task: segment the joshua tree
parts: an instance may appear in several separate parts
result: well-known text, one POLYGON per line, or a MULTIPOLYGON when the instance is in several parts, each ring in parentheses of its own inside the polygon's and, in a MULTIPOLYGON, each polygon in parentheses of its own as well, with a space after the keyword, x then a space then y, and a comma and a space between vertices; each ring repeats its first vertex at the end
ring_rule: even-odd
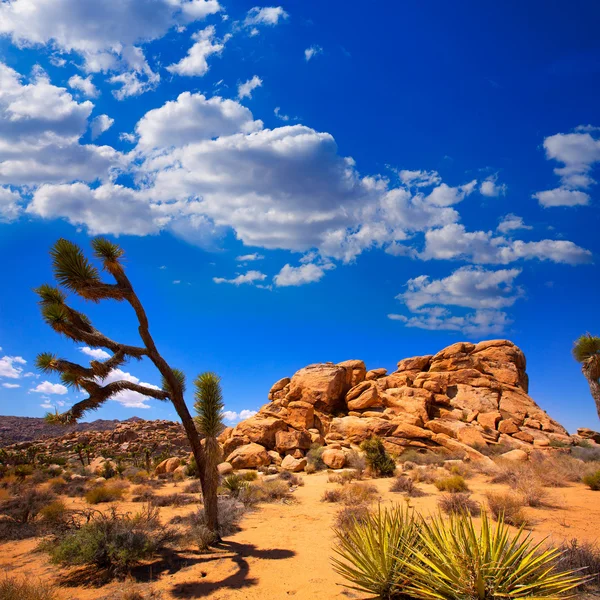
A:
POLYGON ((224 406, 220 384, 220 378, 215 374, 208 371, 198 376, 194 383, 196 388, 194 408, 197 414, 196 421, 198 429, 204 437, 205 466, 204 470, 205 478, 203 489, 203 500, 207 527, 215 534, 215 539, 219 539, 218 531, 219 527, 218 520, 217 490, 219 479, 218 468, 220 449, 217 437, 223 429, 222 413, 224 406))
POLYGON ((82 464, 83 468, 84 467, 86 466, 83 452, 84 452, 86 446, 82 443, 78 443, 74 448, 74 449, 77 454, 79 459, 82 464))
POLYGON ((600 418, 600 337, 595 337, 588 333, 580 337, 575 343, 573 349, 573 356, 582 366, 582 373, 587 380, 589 385, 591 394, 594 399, 599 418, 600 418))
POLYGON ((62 287, 86 300, 97 302, 108 299, 128 302, 135 312, 139 325, 138 330, 143 346, 132 346, 114 341, 95 328, 87 316, 69 306, 66 301, 67 297, 64 290, 46 283, 35 290, 40 298, 40 306, 43 320, 57 332, 76 342, 84 343, 93 348, 104 348, 114 354, 106 361, 92 360, 88 367, 61 359, 50 353, 43 353, 37 356, 37 367, 44 372, 58 372, 64 384, 86 392, 89 397, 75 404, 65 413, 46 415, 49 420, 60 423, 72 423, 81 418, 86 412, 97 409, 110 398, 122 390, 134 391, 151 398, 171 402, 181 419, 199 470, 201 487, 204 488, 204 454, 196 427, 184 400, 184 375, 181 371, 171 368, 159 352, 150 333, 147 315, 124 270, 121 259, 124 253, 119 246, 103 238, 95 238, 92 242, 95 257, 102 262, 103 269, 114 278, 115 283, 107 283, 102 280, 99 271, 85 256, 78 246, 65 239, 59 239, 50 250, 55 278, 62 287), (156 367, 162 377, 162 389, 142 385, 123 380, 104 383, 105 378, 114 370, 131 358, 139 360, 147 357, 156 367))

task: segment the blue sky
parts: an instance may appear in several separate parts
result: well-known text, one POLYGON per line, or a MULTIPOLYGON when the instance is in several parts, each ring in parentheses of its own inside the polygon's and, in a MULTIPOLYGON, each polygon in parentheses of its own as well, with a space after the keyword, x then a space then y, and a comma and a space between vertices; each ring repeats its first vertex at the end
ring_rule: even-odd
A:
MULTIPOLYGON (((369 368, 393 367, 403 357, 432 353, 456 341, 508 337, 526 352, 533 399, 571 430, 599 424, 587 385, 570 353, 573 340, 585 331, 598 332, 598 203, 596 182, 600 152, 598 4, 591 2, 372 2, 291 2, 270 5, 214 0, 96 0, 5 0, 0 3, 0 249, 5 257, 0 309, 0 412, 41 417, 49 407, 65 408, 80 398, 32 368, 37 352, 50 350, 70 359, 89 360, 89 352, 59 337, 41 323, 32 288, 52 278, 47 249, 61 235, 87 248, 94 234, 116 238, 126 251, 128 273, 147 308, 156 342, 169 361, 192 377, 206 369, 220 373, 231 421, 263 405, 271 383, 312 362, 363 358, 369 368)), ((85 305, 75 301, 107 335, 132 343, 137 339, 130 309, 117 304, 85 305)), ((89 418, 175 418, 170 405, 129 395, 112 400, 89 418)), ((117 376, 155 384, 160 380, 150 364, 127 364, 117 376)))

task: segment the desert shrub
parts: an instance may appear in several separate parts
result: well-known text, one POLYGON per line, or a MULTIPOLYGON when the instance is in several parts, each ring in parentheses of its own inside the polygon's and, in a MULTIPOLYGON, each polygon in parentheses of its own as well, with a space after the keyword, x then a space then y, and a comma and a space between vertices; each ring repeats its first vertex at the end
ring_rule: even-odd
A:
POLYGON ((221 482, 221 487, 228 492, 231 497, 237 498, 239 494, 242 489, 249 485, 248 481, 243 479, 239 474, 233 473, 223 478, 221 482))
POLYGON ((499 456, 513 449, 514 448, 505 443, 501 442, 502 443, 489 443, 483 446, 478 445, 474 447, 481 453, 486 456, 491 457, 499 456))
POLYGON ((471 499, 469 493, 462 493, 448 493, 444 494, 439 498, 438 503, 439 508, 446 514, 459 514, 464 513, 472 515, 476 515, 480 514, 481 510, 479 503, 471 499))
POLYGON ((512 493, 488 492, 486 496, 488 506, 494 520, 499 521, 518 527, 526 524, 527 520, 523 512, 524 502, 520 497, 512 493))
POLYGON ((549 498, 547 490, 537 481, 534 479, 529 480, 519 480, 514 487, 516 491, 518 491, 523 499, 525 505, 532 507, 538 507, 549 506, 549 498))
POLYGON ((6 576, 0 579, 0 600, 55 600, 57 597, 53 588, 48 584, 41 581, 36 582, 32 581, 28 578, 18 578, 6 576))
POLYGON ((173 530, 160 525, 157 508, 146 507, 143 511, 135 515, 119 514, 114 509, 107 513, 95 513, 88 522, 51 542, 42 545, 42 549, 48 552, 53 563, 65 566, 85 565, 107 570, 113 576, 122 576, 128 573, 134 565, 160 551, 175 538, 173 530))
POLYGON ((258 492, 261 501, 272 502, 289 498, 291 494, 288 482, 277 479, 255 483, 251 486, 259 491, 258 492))
POLYGON ((584 446, 580 446, 571 448, 571 455, 575 458, 581 460, 585 462, 600 462, 600 447, 584 446))
POLYGON ((321 498, 321 502, 328 502, 333 503, 341 501, 343 496, 341 489, 337 488, 333 489, 325 490, 321 498))
POLYGON ((115 468, 110 461, 106 461, 105 463, 104 461, 101 471, 101 476, 108 480, 109 479, 114 477, 118 474, 115 468))
POLYGON ((413 553, 419 546, 419 535, 420 523, 409 508, 396 507, 391 509, 384 509, 372 514, 367 512, 356 518, 350 518, 343 528, 338 525, 336 531, 336 544, 334 548, 337 557, 333 559, 334 570, 352 584, 352 588, 375 596, 382 599, 405 598, 401 589, 412 575, 407 567, 413 553))
POLYGON ((443 463, 444 458, 437 454, 430 451, 420 452, 414 449, 410 449, 404 451, 399 457, 399 461, 403 463, 408 462, 418 465, 439 465, 443 463))
POLYGON ((387 452, 381 440, 375 436, 362 442, 361 449, 365 454, 365 459, 370 470, 375 476, 382 477, 390 477, 394 475, 396 469, 396 465, 393 459, 387 452))
POLYGON ((304 486, 304 482, 301 476, 295 474, 288 471, 283 471, 278 474, 278 479, 282 480, 287 482, 289 487, 293 486, 300 487, 304 486))
POLYGON ((425 466, 419 466, 406 473, 412 478, 415 483, 425 483, 432 484, 442 477, 447 477, 447 472, 439 467, 432 465, 425 466))
POLYGON ((590 489, 596 491, 600 491, 600 470, 596 471, 596 472, 586 475, 582 479, 583 483, 587 485, 590 489))
POLYGON ((19 493, 16 497, 5 500, 0 506, 0 513, 13 522, 22 525, 32 523, 37 517, 40 511, 46 506, 55 500, 55 496, 49 491, 38 490, 37 488, 27 488, 19 493))
POLYGON ((342 492, 342 497, 344 504, 349 505, 369 504, 379 497, 378 489, 374 485, 361 483, 352 483, 343 487, 342 492))
POLYGON ((200 480, 196 479, 186 485, 184 489, 185 494, 186 493, 193 494, 201 493, 202 492, 200 480))
POLYGON ((145 485, 140 485, 133 489, 131 498, 132 502, 152 502, 156 496, 154 490, 151 486, 145 485))
POLYGON ((187 465, 187 475, 193 477, 199 477, 199 471, 195 458, 196 457, 192 457, 187 465))
POLYGON ((554 565, 560 551, 554 549, 542 550, 542 542, 535 544, 520 530, 515 536, 511 536, 506 524, 501 521, 493 525, 484 511, 480 528, 475 527, 471 516, 465 513, 434 517, 430 520, 420 519, 419 546, 407 558, 408 575, 404 588, 399 590, 414 598, 442 598, 446 600, 488 600, 536 598, 555 599, 578 586, 582 580, 581 576, 570 572, 560 572, 554 565))
POLYGON ((158 590, 150 590, 140 587, 129 586, 122 591, 118 597, 111 598, 111 600, 160 600, 163 598, 162 593, 158 590))
POLYGON ((203 522, 195 522, 191 525, 188 533, 188 537, 198 548, 200 552, 206 552, 217 540, 217 535, 203 522))
POLYGON ((425 495, 423 491, 415 485, 414 481, 409 477, 401 475, 394 479, 390 487, 390 492, 398 492, 403 493, 411 497, 419 497, 425 495))
POLYGON ((241 479, 248 482, 255 481, 258 479, 258 475, 257 471, 253 470, 247 470, 249 471, 245 471, 238 474, 241 479))
POLYGON ((439 491, 453 493, 461 493, 469 491, 467 484, 465 480, 462 476, 458 475, 453 475, 448 477, 437 479, 434 484, 439 491))
POLYGON ((307 463, 304 470, 306 474, 313 474, 317 471, 316 467, 312 464, 307 463))
POLYGON ((26 464, 17 464, 13 470, 13 474, 17 477, 22 479, 33 474, 34 468, 32 465, 26 464))
MULTIPOLYGON (((246 509, 243 504, 232 498, 219 497, 218 502, 219 536, 225 537, 238 531, 238 525, 246 509)), ((204 510, 202 509, 190 515, 177 520, 188 522, 189 526, 187 536, 203 550, 214 541, 214 537, 208 529, 206 525, 204 510)))
POLYGON ((314 468, 315 471, 320 470, 326 469, 326 465, 322 460, 322 455, 325 450, 324 446, 317 444, 313 444, 309 450, 306 455, 307 461, 307 466, 310 465, 314 468))
POLYGON ((587 542, 580 542, 576 539, 573 539, 563 544, 558 548, 561 553, 556 562, 557 568, 562 571, 581 571, 581 574, 588 578, 585 587, 600 587, 600 549, 597 545, 587 542))
POLYGON ((353 469, 349 469, 336 473, 330 472, 328 475, 328 482, 333 483, 346 484, 361 478, 360 477, 357 471, 353 469))
POLYGON ((64 488, 61 493, 67 496, 72 497, 83 497, 88 489, 85 480, 77 479, 69 480, 64 488))
POLYGON ((154 495, 150 501, 153 506, 158 507, 164 507, 168 506, 179 507, 198 502, 196 498, 190 495, 179 493, 172 493, 174 494, 162 495, 154 495))
POLYGON ((147 471, 140 469, 136 467, 128 467, 122 471, 122 476, 130 481, 135 484, 142 484, 148 481, 150 477, 147 471))
POLYGON ((354 450, 352 450, 346 454, 346 463, 347 467, 354 470, 357 474, 359 479, 361 478, 367 466, 367 461, 365 456, 361 454, 354 450))
POLYGON ((122 499, 124 492, 124 488, 114 485, 100 485, 91 489, 85 493, 85 501, 90 504, 95 504, 116 501, 122 499))
POLYGON ((366 504, 356 504, 358 505, 345 506, 338 511, 334 525, 335 529, 341 532, 346 531, 353 527, 357 523, 364 523, 370 514, 369 506, 366 504))
POLYGON ((575 458, 569 454, 562 453, 557 455, 547 456, 540 452, 535 452, 531 454, 531 459, 528 463, 534 475, 544 486, 551 487, 564 487, 572 482, 579 482, 586 473, 589 467, 583 462, 575 458))
POLYGON ((68 525, 68 520, 71 513, 67 508, 63 501, 59 500, 55 500, 41 509, 39 514, 42 520, 43 525, 51 531, 58 531, 66 529, 68 525))

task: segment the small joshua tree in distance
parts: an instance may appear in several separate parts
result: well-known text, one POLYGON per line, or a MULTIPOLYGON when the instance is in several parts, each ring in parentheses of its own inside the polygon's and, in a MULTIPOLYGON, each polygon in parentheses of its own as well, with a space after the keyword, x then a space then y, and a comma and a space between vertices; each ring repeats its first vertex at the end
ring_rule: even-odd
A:
POLYGON ((54 274, 59 286, 44 284, 36 289, 43 319, 56 332, 76 342, 82 342, 93 348, 104 348, 114 354, 105 361, 92 360, 89 367, 58 358, 53 353, 38 354, 36 365, 42 372, 57 372, 65 385, 87 392, 88 397, 76 403, 67 411, 61 414, 48 414, 47 419, 53 422, 66 424, 75 422, 89 411, 97 409, 109 399, 122 390, 134 391, 148 397, 172 403, 182 423, 199 469, 201 485, 204 489, 204 454, 194 422, 184 400, 185 377, 181 371, 171 368, 159 352, 151 335, 147 315, 124 270, 122 262, 124 251, 117 245, 104 238, 99 237, 92 240, 94 255, 102 264, 104 270, 113 277, 114 283, 104 283, 98 270, 86 257, 80 248, 69 240, 59 239, 50 250, 54 274), (95 328, 88 317, 67 304, 67 296, 64 290, 72 292, 85 300, 96 302, 109 299, 128 302, 136 314, 142 346, 132 346, 114 341, 95 328), (155 366, 162 376, 162 390, 124 380, 104 384, 103 380, 113 371, 130 359, 140 360, 147 357, 155 366))
POLYGON ((219 533, 217 491, 219 480, 218 466, 220 455, 220 449, 217 437, 223 429, 223 412, 224 406, 220 384, 220 378, 214 373, 206 372, 199 375, 194 382, 196 387, 194 408, 197 415, 195 419, 200 434, 204 436, 205 468, 205 480, 203 488, 203 497, 206 525, 215 536, 215 540, 219 541, 219 533))
POLYGON ((576 340, 573 349, 573 356, 581 365, 582 372, 588 383, 591 394, 595 402, 599 418, 600 418, 600 338, 587 333, 576 340))

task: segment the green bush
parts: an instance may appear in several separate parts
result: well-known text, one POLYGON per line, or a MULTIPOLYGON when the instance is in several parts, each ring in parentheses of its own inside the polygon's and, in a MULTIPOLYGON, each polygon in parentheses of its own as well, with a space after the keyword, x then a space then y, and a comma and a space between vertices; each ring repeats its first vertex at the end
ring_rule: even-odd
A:
POLYGON ((174 532, 160 523, 157 509, 149 507, 134 516, 118 514, 114 509, 105 514, 97 513, 90 520, 79 528, 41 546, 48 552, 53 563, 65 566, 87 565, 106 570, 114 576, 125 576, 134 565, 158 552, 174 539, 174 532))
POLYGON ((306 455, 307 461, 307 467, 309 464, 314 471, 323 470, 327 467, 322 460, 322 455, 325 450, 325 447, 319 444, 313 444, 310 448, 306 455))
POLYGON ((453 475, 453 476, 442 478, 435 481, 434 484, 439 491, 453 493, 463 493, 469 491, 467 484, 465 480, 462 476, 458 475, 453 475))
POLYGON ((590 489, 596 491, 600 491, 600 469, 594 473, 587 475, 582 478, 583 483, 587 485, 590 489))
POLYGON ((86 502, 90 504, 95 504, 115 501, 120 500, 123 496, 124 491, 123 488, 113 485, 100 485, 89 490, 85 495, 86 502))
POLYGON ((370 469, 375 476, 384 477, 392 477, 396 469, 396 465, 393 459, 387 452, 381 440, 375 436, 362 442, 361 449, 365 454, 366 461, 370 469))

